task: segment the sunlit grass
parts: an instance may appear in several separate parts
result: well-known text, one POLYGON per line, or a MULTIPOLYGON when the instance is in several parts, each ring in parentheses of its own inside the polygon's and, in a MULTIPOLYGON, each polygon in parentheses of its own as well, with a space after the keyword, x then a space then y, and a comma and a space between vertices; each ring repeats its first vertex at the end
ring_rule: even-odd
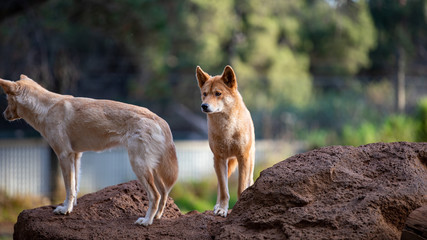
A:
POLYGON ((46 197, 38 196, 19 196, 13 197, 9 196, 2 191, 0 194, 0 222, 10 222, 15 223, 20 212, 24 210, 38 207, 50 204, 50 200, 46 197))
POLYGON ((0 224, 2 227, 0 233, 0 240, 12 239, 13 229, 13 224, 15 224, 17 220, 18 216, 22 211, 26 209, 30 209, 42 206, 49 205, 51 201, 47 197, 37 196, 29 196, 31 195, 23 196, 16 196, 12 197, 3 192, 0 192, 0 224))

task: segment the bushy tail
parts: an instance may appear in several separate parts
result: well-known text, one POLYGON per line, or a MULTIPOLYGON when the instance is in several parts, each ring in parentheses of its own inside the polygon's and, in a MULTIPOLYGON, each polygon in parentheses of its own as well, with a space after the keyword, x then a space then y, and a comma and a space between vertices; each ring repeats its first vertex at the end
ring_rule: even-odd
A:
POLYGON ((228 161, 228 177, 230 177, 230 176, 235 170, 238 164, 238 162, 236 158, 230 158, 228 161))
POLYGON ((178 177, 178 161, 177 159, 175 147, 173 143, 171 143, 171 145, 166 148, 166 152, 162 157, 161 165, 160 163, 157 170, 161 177, 166 188, 169 190, 172 188, 176 181, 178 177))

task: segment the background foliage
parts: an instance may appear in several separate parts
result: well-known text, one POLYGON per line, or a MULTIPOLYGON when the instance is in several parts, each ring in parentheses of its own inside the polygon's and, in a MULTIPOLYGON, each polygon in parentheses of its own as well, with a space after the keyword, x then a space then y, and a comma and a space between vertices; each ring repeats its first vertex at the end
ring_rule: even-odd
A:
MULTIPOLYGON (((218 1, 194 0, 161 1, 145 0, 108 1, 94 0, 40 0, 34 1, 4 1, 0 6, 5 15, 0 21, 0 74, 3 78, 16 79, 23 72, 54 91, 82 96, 114 99, 147 106, 170 122, 177 138, 205 138, 206 134, 191 126, 205 119, 199 110, 200 96, 194 75, 195 66, 199 65, 211 75, 220 74, 226 64, 231 64, 237 73, 240 90, 254 118, 258 138, 313 139, 324 140, 313 145, 336 144, 359 144, 379 140, 397 140, 410 138, 381 133, 380 123, 386 124, 388 116, 394 113, 396 67, 399 50, 404 52, 405 72, 408 77, 424 77, 426 72, 424 65, 427 59, 426 0, 394 1, 375 0, 363 1, 341 0, 263 1, 222 0, 218 1), (356 130, 361 137, 346 141, 356 130), (182 116, 182 108, 194 114, 190 117, 182 116)), ((407 111, 399 114, 412 116, 415 112, 417 100, 408 103, 407 111)), ((390 121, 408 123, 403 116, 390 121)), ((7 130, 11 128, 2 121, 0 127, 7 130)), ((420 99, 422 92, 413 96, 420 99)))

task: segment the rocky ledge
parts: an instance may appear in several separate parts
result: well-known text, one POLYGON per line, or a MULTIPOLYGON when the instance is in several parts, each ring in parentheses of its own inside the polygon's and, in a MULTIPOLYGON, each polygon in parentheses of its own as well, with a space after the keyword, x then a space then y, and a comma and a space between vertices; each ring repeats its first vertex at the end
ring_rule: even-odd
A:
MULTIPOLYGON (((427 204, 427 143, 377 143, 358 147, 338 146, 329 146, 293 156, 263 171, 253 186, 245 191, 227 218, 214 216, 211 211, 182 214, 170 198, 162 220, 156 220, 149 228, 133 224, 137 218, 145 215, 148 201, 144 192, 139 183, 135 181, 108 187, 95 193, 88 194, 79 198, 77 207, 67 216, 53 215, 54 205, 23 211, 19 216, 14 228, 14 239, 204 239, 400 239, 408 216, 416 209, 427 204)), ((412 233, 421 236, 426 233, 412 233)))

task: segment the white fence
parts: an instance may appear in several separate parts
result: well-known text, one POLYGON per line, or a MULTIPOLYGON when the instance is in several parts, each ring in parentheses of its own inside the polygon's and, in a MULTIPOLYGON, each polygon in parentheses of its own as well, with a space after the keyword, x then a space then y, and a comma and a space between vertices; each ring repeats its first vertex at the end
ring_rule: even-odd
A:
POLYGON ((49 148, 45 142, 38 140, 25 140, 23 141, 0 141, 0 189, 11 195, 27 194, 36 195, 48 195, 50 192, 50 172, 49 148))
MULTIPOLYGON (((49 195, 51 192, 51 172, 50 152, 49 147, 45 141, 41 139, 35 140, 0 140, 0 193, 5 193, 9 195, 49 195)), ((128 181, 136 178, 131 168, 126 151, 120 148, 105 151, 101 153, 89 152, 85 152, 82 157, 81 176, 81 180, 80 191, 83 193, 92 192, 108 186, 128 181)), ((204 178, 210 178, 215 177, 213 166, 212 154, 207 141, 176 141, 177 155, 179 163, 179 177, 178 181, 182 182, 187 181, 198 181, 204 178)), ((257 164, 264 162, 273 157, 277 162, 283 159, 296 151, 294 145, 290 145, 282 142, 262 141, 258 141, 256 145, 257 150, 256 159, 257 164)))

